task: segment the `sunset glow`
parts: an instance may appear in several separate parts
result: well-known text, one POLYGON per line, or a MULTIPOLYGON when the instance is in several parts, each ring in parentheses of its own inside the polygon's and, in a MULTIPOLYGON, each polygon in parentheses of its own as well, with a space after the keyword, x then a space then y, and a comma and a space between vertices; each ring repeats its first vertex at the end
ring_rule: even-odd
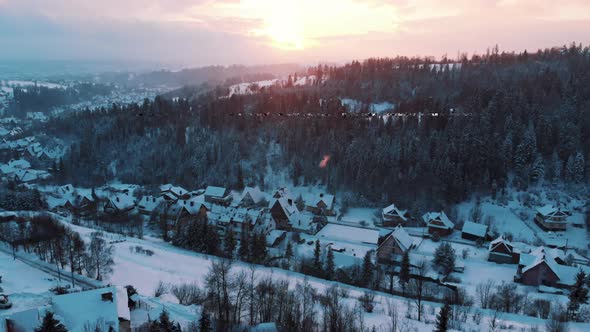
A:
POLYGON ((524 49, 533 50, 574 41, 590 44, 590 2, 581 0, 547 1, 518 0, 484 1, 452 0, 447 1, 429 0, 420 1, 338 0, 133 0, 123 1, 105 0, 101 2, 57 0, 39 2, 34 0, 0 0, 0 33, 5 51, 0 57, 11 58, 34 57, 48 46, 58 46, 51 49, 55 58, 86 58, 101 52, 106 56, 119 59, 140 55, 146 58, 194 64, 291 62, 346 61, 374 56, 412 55, 455 56, 457 52, 482 53, 497 44, 503 49, 524 49), (105 39, 100 43, 79 47, 95 36, 105 39), (21 44, 25 35, 36 42, 21 44))

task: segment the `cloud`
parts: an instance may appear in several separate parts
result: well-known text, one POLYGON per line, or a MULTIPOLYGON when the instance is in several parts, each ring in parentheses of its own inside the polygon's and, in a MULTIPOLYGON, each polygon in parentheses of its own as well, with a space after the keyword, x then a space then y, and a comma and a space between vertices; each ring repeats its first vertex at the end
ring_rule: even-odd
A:
POLYGON ((455 55, 457 51, 481 52, 498 43, 502 49, 534 49, 564 44, 574 41, 590 44, 590 2, 582 0, 549 1, 545 0, 324 0, 106 0, 0 0, 0 38, 3 48, 0 58, 107 59, 133 59, 180 63, 191 65, 240 63, 341 61, 375 56, 414 55, 455 55))

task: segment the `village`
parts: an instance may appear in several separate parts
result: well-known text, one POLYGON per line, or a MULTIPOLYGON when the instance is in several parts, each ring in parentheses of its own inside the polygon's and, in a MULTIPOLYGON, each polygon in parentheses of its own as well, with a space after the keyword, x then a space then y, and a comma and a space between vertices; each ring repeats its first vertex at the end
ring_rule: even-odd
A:
MULTIPOLYGON (((241 191, 215 186, 192 190, 166 183, 153 192, 136 185, 112 184, 97 188, 79 188, 70 184, 57 186, 25 181, 22 185, 39 191, 49 210, 75 225, 82 225, 138 237, 147 236, 170 239, 187 225, 203 219, 216 230, 219 240, 223 243, 230 232, 239 241, 253 234, 263 235, 266 240, 267 259, 262 264, 278 267, 288 254, 303 259, 312 257, 319 243, 322 262, 331 254, 336 270, 361 265, 367 257, 385 273, 382 289, 392 294, 406 295, 399 278, 405 255, 409 258, 411 276, 422 278, 433 285, 429 299, 441 301, 434 295, 438 292, 456 291, 459 286, 472 296, 478 296, 482 276, 495 285, 514 284, 534 298, 545 299, 559 298, 558 302, 566 303, 568 291, 576 281, 576 274, 581 270, 590 272, 589 262, 571 242, 555 240, 561 238, 557 234, 580 230, 581 224, 569 221, 581 217, 581 213, 573 213, 564 206, 543 205, 535 208, 534 218, 524 224, 536 227, 552 241, 542 243, 524 240, 483 222, 464 221, 460 227, 442 211, 425 212, 417 217, 393 204, 382 208, 354 208, 342 212, 336 195, 324 192, 322 188, 282 187, 270 192, 265 192, 256 187, 246 187, 241 191), (444 272, 433 264, 437 249, 443 243, 451 245, 455 258, 451 271, 444 272), (130 220, 141 221, 141 229, 122 227, 114 229, 108 224, 125 225, 130 220), (425 263, 431 268, 421 269, 425 263)), ((59 313, 60 297, 81 297, 86 301, 109 307, 110 316, 129 325, 129 308, 120 304, 133 301, 125 297, 128 293, 120 287, 56 296, 53 302, 54 312, 59 313)), ((145 301, 153 304, 141 310, 161 310, 160 298, 146 297, 145 301)), ((7 323, 20 321, 26 312, 11 312, 6 318, 7 323)), ((8 166, 13 167, 28 163, 23 159, 9 161, 8 166)), ((177 304, 180 308, 180 316, 188 315, 187 308, 177 304)), ((18 294, 9 296, 11 301, 18 301, 18 294)), ((30 309, 39 316, 38 308, 30 309)), ((5 280, 15 276, 4 275, 5 280)))

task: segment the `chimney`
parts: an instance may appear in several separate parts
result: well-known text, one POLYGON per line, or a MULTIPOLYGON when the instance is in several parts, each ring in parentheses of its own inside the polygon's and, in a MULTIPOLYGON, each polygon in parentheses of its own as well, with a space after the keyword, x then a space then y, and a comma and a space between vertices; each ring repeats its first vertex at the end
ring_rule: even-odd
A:
POLYGON ((288 199, 288 204, 290 205, 294 204, 293 203, 292 199, 288 199))
POLYGON ((319 197, 320 195, 320 198, 323 198, 324 194, 322 193, 320 193, 319 197))
POLYGON ((116 197, 116 202, 119 202, 119 197, 116 197))
POLYGON ((195 206, 194 205, 194 201, 191 201, 190 204, 191 207, 195 206))

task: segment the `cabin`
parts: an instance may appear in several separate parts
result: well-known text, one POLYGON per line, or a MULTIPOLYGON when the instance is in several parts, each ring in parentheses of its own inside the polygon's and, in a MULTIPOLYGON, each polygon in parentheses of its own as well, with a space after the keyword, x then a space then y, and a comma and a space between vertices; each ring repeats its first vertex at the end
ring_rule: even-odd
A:
POLYGON ((414 241, 404 229, 402 226, 398 225, 393 232, 388 235, 377 248, 377 258, 379 262, 384 263, 389 263, 396 260, 393 256, 401 256, 406 252, 414 248, 414 241))
POLYGON ((238 203, 239 206, 246 207, 258 206, 265 203, 266 199, 265 197, 265 193, 261 191, 258 187, 245 187, 238 203))
POLYGON ((98 203, 96 198, 91 194, 79 193, 75 195, 73 206, 73 210, 78 213, 85 215, 98 211, 97 210, 98 203))
POLYGON ((541 228, 547 231, 565 231, 567 224, 567 219, 570 214, 569 211, 560 208, 556 208, 550 205, 547 205, 540 208, 538 208, 534 220, 541 228))
POLYGON ((118 194, 109 198, 104 206, 104 212, 106 213, 118 215, 127 214, 131 212, 135 207, 135 199, 131 196, 127 194, 118 194))
POLYGON ((467 221, 463 225, 461 234, 461 238, 468 240, 477 241, 486 241, 488 238, 488 226, 486 225, 476 223, 467 221))
POLYGON ((165 184, 160 187, 160 192, 159 196, 163 198, 165 200, 171 202, 175 202, 180 199, 188 199, 188 191, 185 189, 181 187, 172 185, 173 184, 165 184))
POLYGON ((161 196, 156 197, 156 196, 147 195, 142 197, 137 205, 137 209, 139 214, 145 215, 148 216, 152 214, 160 203, 164 201, 165 199, 161 196))
POLYGON ((382 210, 382 225, 385 227, 395 227, 401 225, 407 224, 410 218, 410 216, 407 210, 402 210, 398 208, 395 204, 391 204, 382 210))
POLYGON ((280 198, 271 203, 270 211, 271 217, 275 220, 276 224, 276 228, 280 230, 290 231, 292 222, 295 220, 299 213, 299 212, 293 199, 285 197, 280 198))
POLYGON ((215 204, 227 206, 231 201, 231 197, 228 190, 226 188, 213 186, 208 186, 204 193, 204 198, 205 202, 215 204))
POLYGON ((430 235, 444 236, 448 235, 452 233, 454 227, 454 223, 450 221, 446 214, 442 212, 429 212, 423 215, 422 218, 427 228, 430 235))
POLYGON ((508 264, 518 264, 520 257, 520 249, 516 248, 511 242, 507 240, 502 236, 501 236, 489 243, 488 252, 488 261, 499 263, 508 264))
POLYGON ((321 193, 316 194, 311 194, 306 197, 305 202, 305 209, 317 215, 331 216, 334 215, 334 207, 335 199, 334 195, 327 194, 321 193))
POLYGON ((558 249, 549 249, 544 247, 540 247, 527 254, 525 253, 520 255, 519 263, 515 280, 527 285, 536 286, 545 286, 559 288, 569 288, 575 284, 576 276, 580 269, 587 273, 590 269, 585 266, 578 266, 578 267, 563 265, 562 252, 558 249))

